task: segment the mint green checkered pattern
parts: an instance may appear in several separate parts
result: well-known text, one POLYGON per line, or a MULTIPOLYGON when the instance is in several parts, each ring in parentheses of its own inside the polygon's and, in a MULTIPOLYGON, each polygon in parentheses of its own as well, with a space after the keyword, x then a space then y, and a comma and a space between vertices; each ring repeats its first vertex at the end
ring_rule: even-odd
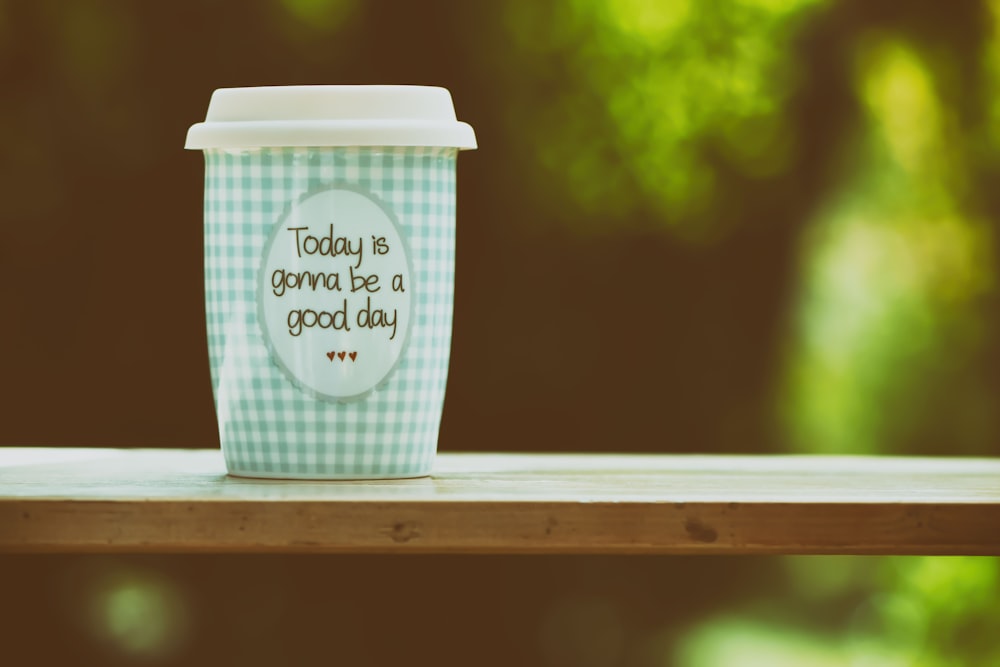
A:
POLYGON ((210 364, 222 447, 229 471, 238 475, 298 478, 369 478, 419 476, 430 472, 437 444, 449 359, 452 319, 455 223, 455 149, 430 148, 325 147, 206 151, 205 238, 206 307, 210 364), (386 385, 359 402, 339 403, 316 399, 294 386, 271 359, 257 317, 257 282, 266 240, 284 211, 304 194, 334 184, 349 184, 371 192, 393 210, 409 243, 417 293, 409 347, 386 385))

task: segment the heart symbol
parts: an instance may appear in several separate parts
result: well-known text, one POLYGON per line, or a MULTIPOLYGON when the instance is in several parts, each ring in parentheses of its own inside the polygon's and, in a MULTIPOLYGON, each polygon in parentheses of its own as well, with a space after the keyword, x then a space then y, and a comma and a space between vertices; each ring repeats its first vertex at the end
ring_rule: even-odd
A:
POLYGON ((331 351, 326 353, 326 355, 331 362, 333 361, 336 355, 336 351, 331 351))
POLYGON ((349 357, 350 357, 352 361, 355 361, 357 356, 357 352, 355 351, 349 353, 349 357))
POLYGON ((338 353, 337 352, 337 356, 341 359, 339 360, 344 360, 346 352, 342 351, 338 353))

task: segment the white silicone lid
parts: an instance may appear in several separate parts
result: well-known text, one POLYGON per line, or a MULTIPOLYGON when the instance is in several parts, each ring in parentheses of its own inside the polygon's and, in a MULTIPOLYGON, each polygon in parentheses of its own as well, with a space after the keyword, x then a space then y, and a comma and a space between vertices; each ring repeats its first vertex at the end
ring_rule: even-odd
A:
POLYGON ((205 122, 195 124, 188 131, 185 149, 198 149, 297 146, 419 146, 473 149, 477 147, 474 131, 467 123, 457 121, 450 92, 440 87, 400 85, 369 85, 357 86, 325 85, 321 86, 278 86, 217 89, 212 95, 205 122))

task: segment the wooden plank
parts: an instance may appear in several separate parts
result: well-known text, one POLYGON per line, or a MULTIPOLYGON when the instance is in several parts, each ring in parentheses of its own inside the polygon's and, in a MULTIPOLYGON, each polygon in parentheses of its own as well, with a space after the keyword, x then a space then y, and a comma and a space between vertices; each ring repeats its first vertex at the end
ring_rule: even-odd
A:
POLYGON ((357 482, 268 481, 228 477, 218 450, 151 450, 0 448, 0 552, 143 552, 522 553, 801 554, 1000 554, 1000 460, 963 458, 630 455, 440 454, 432 478, 357 482))

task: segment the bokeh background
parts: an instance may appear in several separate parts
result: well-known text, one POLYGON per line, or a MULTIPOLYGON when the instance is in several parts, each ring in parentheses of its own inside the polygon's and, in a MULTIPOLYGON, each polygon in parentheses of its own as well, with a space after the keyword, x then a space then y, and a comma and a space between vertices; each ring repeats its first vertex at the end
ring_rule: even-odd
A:
MULTIPOLYGON (((207 362, 201 268, 202 159, 182 149, 186 128, 203 117, 213 88, 243 85, 335 83, 429 83, 451 88, 459 117, 475 126, 481 148, 459 160, 459 227, 455 332, 441 450, 632 452, 847 453, 997 456, 1000 443, 1000 1, 860 0, 497 0, 493 2, 356 0, 0 0, 0 161, 1 445, 217 447, 207 362)), ((0 560, 0 647, 11 664, 375 664, 780 666, 1000 665, 1000 563, 990 558, 822 558, 3 556, 0 560)))

